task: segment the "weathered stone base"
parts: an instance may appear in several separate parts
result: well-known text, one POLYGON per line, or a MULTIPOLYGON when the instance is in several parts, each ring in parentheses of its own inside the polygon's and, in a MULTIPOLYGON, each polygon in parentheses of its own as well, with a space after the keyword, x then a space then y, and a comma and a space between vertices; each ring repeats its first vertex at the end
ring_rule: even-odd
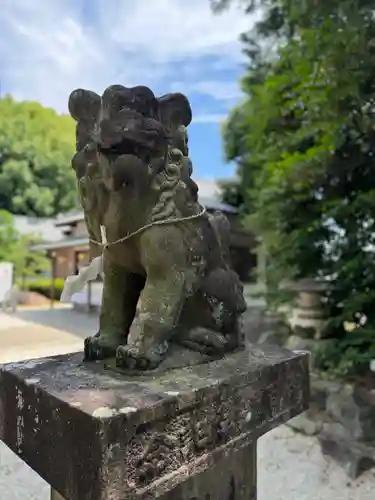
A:
POLYGON ((217 463, 211 467, 202 472, 192 476, 172 490, 168 492, 163 496, 163 500, 256 500, 257 496, 257 466, 256 443, 254 443, 230 453, 217 463))
MULTIPOLYGON (((257 464, 256 443, 253 443, 233 453, 229 453, 226 457, 217 464, 206 470, 187 479, 172 490, 163 495, 163 500, 256 500, 257 496, 257 464)), ((51 490, 51 500, 66 500, 55 490, 51 490)))
MULTIPOLYGON (((247 349, 213 362, 146 376, 124 376, 112 371, 105 371, 101 363, 82 363, 82 353, 0 366, 0 438, 56 490, 67 500, 150 500, 156 498, 167 500, 254 500, 256 492, 256 441, 263 434, 306 409, 309 401, 309 362, 308 355, 270 346, 248 346, 247 349)), ((52 500, 62 500, 53 493, 52 500)))

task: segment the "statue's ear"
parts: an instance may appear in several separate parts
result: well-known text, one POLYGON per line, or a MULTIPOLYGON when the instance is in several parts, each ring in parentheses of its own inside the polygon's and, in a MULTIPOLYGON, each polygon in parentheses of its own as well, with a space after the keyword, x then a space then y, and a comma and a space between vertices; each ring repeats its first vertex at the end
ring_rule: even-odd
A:
POLYGON ((161 97, 158 99, 159 103, 159 108, 160 120, 167 129, 176 129, 182 125, 186 127, 191 123, 192 117, 192 111, 187 97, 180 93, 172 93, 161 97))
POLYGON ((94 92, 82 89, 76 89, 70 94, 68 103, 68 107, 70 114, 74 120, 78 122, 85 121, 92 121, 96 119, 100 110, 101 104, 101 97, 94 92))

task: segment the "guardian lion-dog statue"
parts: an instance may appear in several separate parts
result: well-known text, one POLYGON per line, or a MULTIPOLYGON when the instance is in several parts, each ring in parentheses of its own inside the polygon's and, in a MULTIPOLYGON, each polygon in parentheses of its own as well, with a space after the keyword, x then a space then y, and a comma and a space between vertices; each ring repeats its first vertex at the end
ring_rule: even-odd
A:
POLYGON ((69 99, 69 111, 76 123, 76 153, 71 162, 77 176, 79 192, 89 234, 91 260, 102 255, 104 281, 99 332, 85 340, 85 360, 115 358, 117 368, 143 371, 156 369, 176 348, 197 352, 206 357, 220 357, 243 346, 243 334, 240 318, 246 307, 241 282, 229 263, 230 226, 226 217, 221 212, 209 213, 198 203, 198 187, 191 178, 192 168, 188 150, 187 127, 193 118, 188 98, 177 92, 157 98, 149 88, 142 86, 129 88, 119 85, 107 87, 102 96, 88 90, 78 89, 72 92, 69 99))

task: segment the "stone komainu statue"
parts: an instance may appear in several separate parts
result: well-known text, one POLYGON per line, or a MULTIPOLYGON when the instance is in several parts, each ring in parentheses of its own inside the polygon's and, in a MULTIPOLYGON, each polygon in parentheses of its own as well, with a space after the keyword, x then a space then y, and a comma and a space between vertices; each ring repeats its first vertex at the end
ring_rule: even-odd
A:
POLYGON ((85 341, 85 358, 91 360, 116 356, 116 363, 119 367, 144 370, 156 368, 177 345, 209 355, 220 356, 241 346, 242 336, 240 316, 246 308, 241 282, 229 263, 229 247, 230 229, 228 219, 219 212, 208 214, 198 201, 198 187, 191 178, 192 166, 189 159, 186 128, 193 119, 189 102, 184 95, 176 93, 157 98, 149 88, 141 86, 129 88, 113 84, 100 96, 93 92, 80 89, 73 91, 69 100, 69 112, 76 122, 76 153, 71 162, 77 176, 80 196, 90 239, 91 258, 103 255, 104 283, 99 332, 85 341))

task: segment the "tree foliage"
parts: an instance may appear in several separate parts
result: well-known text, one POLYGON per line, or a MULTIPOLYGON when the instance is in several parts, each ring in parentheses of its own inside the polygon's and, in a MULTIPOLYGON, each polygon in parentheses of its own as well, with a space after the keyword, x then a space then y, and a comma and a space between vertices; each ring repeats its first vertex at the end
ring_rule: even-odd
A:
POLYGON ((239 174, 241 189, 245 193, 252 211, 248 218, 249 226, 261 236, 267 250, 270 264, 268 275, 271 288, 282 280, 310 277, 323 277, 332 281, 333 289, 326 295, 327 306, 332 318, 330 333, 335 340, 329 353, 321 356, 323 367, 349 372, 356 369, 375 355, 375 254, 375 119, 375 19, 374 14, 375 0, 327 0, 323 2, 312 0, 263 0, 245 3, 249 11, 261 5, 264 17, 244 39, 250 63, 241 85, 248 99, 233 111, 227 123, 224 135, 228 159, 240 162, 239 174), (355 334, 345 332, 343 326, 346 321, 356 324, 355 334))
POLYGON ((74 123, 71 117, 59 115, 51 109, 45 108, 38 103, 32 102, 17 102, 8 96, 0 100, 0 209, 7 210, 15 214, 39 216, 52 216, 71 209, 77 206, 77 199, 74 174, 70 166, 71 157, 74 153, 75 135, 74 123))
POLYGON ((15 228, 13 215, 5 210, 0 210, 0 261, 10 262, 14 264, 15 278, 22 281, 26 278, 36 276, 49 268, 48 260, 42 252, 37 252, 30 250, 31 246, 40 242, 40 237, 36 234, 21 235, 15 228))

